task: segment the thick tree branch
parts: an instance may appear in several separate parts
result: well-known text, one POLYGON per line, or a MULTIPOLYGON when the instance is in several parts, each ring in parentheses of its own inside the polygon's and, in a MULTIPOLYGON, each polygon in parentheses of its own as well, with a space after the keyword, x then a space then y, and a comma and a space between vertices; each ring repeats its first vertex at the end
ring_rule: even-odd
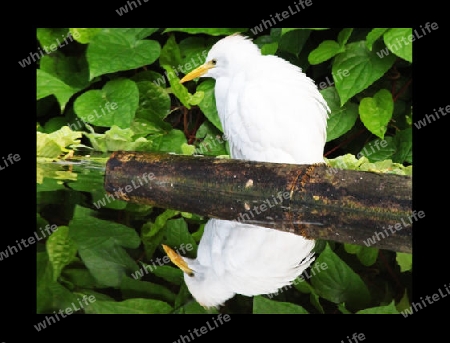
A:
POLYGON ((331 240, 405 252, 412 252, 412 223, 420 218, 416 212, 412 212, 412 196, 411 177, 376 173, 334 169, 324 165, 303 165, 281 164, 152 153, 124 152, 112 153, 106 167, 105 190, 120 199, 165 208, 170 208, 216 218, 243 222, 295 233, 309 238, 331 240))

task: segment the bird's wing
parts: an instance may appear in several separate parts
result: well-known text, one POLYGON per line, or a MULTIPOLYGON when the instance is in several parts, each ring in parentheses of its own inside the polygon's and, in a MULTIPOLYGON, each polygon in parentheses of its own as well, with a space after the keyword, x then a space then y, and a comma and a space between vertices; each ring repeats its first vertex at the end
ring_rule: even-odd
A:
POLYGON ((268 60, 285 67, 286 72, 275 73, 268 67, 264 68, 264 73, 260 70, 237 75, 231 81, 226 109, 229 122, 227 126, 229 139, 233 143, 231 153, 233 158, 240 158, 271 162, 298 163, 314 163, 323 161, 323 148, 326 138, 326 121, 328 108, 317 88, 311 80, 297 68, 274 56, 266 56, 268 60))
POLYGON ((202 264, 208 260, 216 275, 230 286, 233 291, 240 294, 249 295, 271 293, 288 284, 299 275, 309 265, 312 260, 302 265, 301 262, 311 257, 310 251, 314 246, 314 241, 307 240, 300 236, 288 233, 233 221, 227 221, 211 219, 205 227, 206 241, 201 241, 198 252, 198 259, 202 264))

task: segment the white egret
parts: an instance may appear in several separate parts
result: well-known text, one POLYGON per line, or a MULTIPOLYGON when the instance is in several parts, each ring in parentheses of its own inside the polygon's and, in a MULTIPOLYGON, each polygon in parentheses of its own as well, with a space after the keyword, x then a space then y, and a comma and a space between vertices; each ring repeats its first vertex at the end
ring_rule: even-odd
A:
MULTIPOLYGON (((188 81, 198 77, 211 77, 215 79, 215 96, 218 113, 230 147, 231 158, 270 162, 304 164, 323 163, 323 150, 326 140, 326 125, 329 108, 312 80, 297 67, 277 56, 264 56, 251 40, 240 35, 232 35, 219 40, 209 51, 205 63, 185 76, 180 82, 188 81)), ((314 260, 312 251, 315 242, 294 234, 234 221, 210 219, 205 226, 204 233, 199 245, 196 259, 181 257, 168 247, 164 246, 166 252, 174 263, 183 270, 186 284, 194 298, 204 307, 217 307, 236 294, 250 296, 272 293, 293 282, 314 260)))

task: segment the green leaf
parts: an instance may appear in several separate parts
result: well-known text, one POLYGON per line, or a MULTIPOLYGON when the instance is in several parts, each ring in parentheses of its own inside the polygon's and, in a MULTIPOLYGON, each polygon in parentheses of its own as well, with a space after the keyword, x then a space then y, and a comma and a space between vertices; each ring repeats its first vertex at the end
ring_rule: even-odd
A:
POLYGON ((396 309, 400 312, 407 310, 405 309, 410 309, 411 304, 410 304, 407 291, 406 288, 402 297, 398 303, 396 305, 396 309))
POLYGON ((357 252, 357 256, 361 263, 365 266, 369 266, 373 265, 376 261, 378 256, 379 249, 369 247, 361 246, 361 249, 357 252))
POLYGON ((42 48, 42 51, 46 53, 51 53, 55 51, 60 48, 59 45, 63 46, 65 44, 64 41, 70 42, 71 37, 70 37, 68 28, 37 28, 36 33, 39 42, 42 48))
POLYGON ((106 131, 104 135, 106 147, 107 151, 129 150, 133 150, 134 145, 133 138, 134 133, 131 129, 127 128, 126 129, 122 129, 115 125, 113 125, 110 130, 106 131))
POLYGON ((66 282, 70 282, 74 287, 81 288, 88 288, 92 289, 102 287, 96 281, 93 277, 91 273, 86 269, 81 269, 65 268, 62 273, 62 277, 66 282))
POLYGON ((286 302, 280 302, 268 299, 262 296, 255 296, 253 299, 253 314, 308 314, 308 312, 301 306, 286 302))
POLYGON ((77 131, 73 131, 67 126, 63 126, 58 130, 48 134, 48 137, 52 139, 61 147, 63 151, 67 151, 63 148, 73 145, 76 145, 80 143, 80 140, 82 136, 81 132, 77 131))
POLYGON ((175 35, 171 35, 168 39, 166 43, 162 48, 159 60, 160 65, 168 65, 173 67, 178 66, 182 63, 182 61, 180 49, 175 39, 175 35))
POLYGON ((164 212, 157 216, 154 223, 150 222, 150 221, 143 225, 141 229, 141 235, 142 241, 144 245, 145 250, 147 259, 150 259, 157 247, 161 244, 164 234, 164 230, 167 220, 179 214, 179 211, 168 209, 164 211, 164 212))
POLYGON ((362 280, 359 275, 354 272, 350 267, 335 254, 328 245, 317 258, 316 263, 325 263, 328 268, 316 274, 311 277, 311 283, 320 296, 336 304, 344 302, 353 308, 364 308, 370 302, 370 294, 367 287, 362 280))
POLYGON ((390 173, 400 175, 411 175, 412 166, 406 167, 398 163, 394 163, 390 160, 378 161, 374 163, 368 162, 366 158, 362 156, 361 160, 365 159, 364 163, 361 163, 358 170, 363 171, 367 171, 381 173, 390 173))
POLYGON ((391 28, 384 34, 383 38, 386 45, 389 49, 392 52, 396 55, 405 60, 412 63, 412 42, 408 39, 414 37, 412 34, 412 28, 391 28))
POLYGON ((129 36, 132 37, 131 41, 137 40, 149 37, 151 35, 159 30, 158 28, 126 28, 122 29, 116 29, 114 30, 119 30, 129 36))
POLYGON ((122 128, 129 127, 135 115, 139 102, 139 91, 135 82, 127 79, 117 79, 106 83, 102 90, 90 90, 79 96, 74 103, 74 110, 78 116, 84 121, 94 125, 110 127, 116 125, 122 128))
POLYGON ((289 52, 297 56, 302 50, 310 35, 311 31, 307 30, 294 30, 282 35, 278 43, 278 49, 284 51, 289 52))
MULTIPOLYGON (((293 283, 294 287, 298 290, 303 293, 310 294, 310 301, 313 306, 321 313, 324 313, 324 310, 320 302, 320 297, 312 286, 306 281, 304 276, 302 275, 293 281, 293 283)), ((311 270, 317 270, 319 273, 321 270, 321 266, 317 266, 316 262, 315 264, 311 266, 311 270)))
POLYGON ((114 222, 108 222, 92 217, 92 211, 77 206, 73 215, 73 219, 70 223, 70 235, 77 244, 79 255, 95 279, 102 285, 113 287, 118 287, 127 271, 139 269, 137 265, 134 261, 123 248, 136 248, 140 245, 140 240, 135 230, 114 222))
POLYGON ((202 236, 203 236, 205 224, 201 224, 203 225, 200 225, 198 230, 195 232, 191 234, 192 238, 198 243, 200 242, 202 236))
POLYGON ((364 41, 347 44, 344 52, 337 55, 333 63, 332 69, 333 77, 336 83, 336 88, 340 96, 341 101, 341 105, 345 104, 350 98, 364 90, 385 74, 393 64, 396 58, 392 54, 381 58, 375 53, 368 50, 364 41), (347 71, 349 75, 340 79, 337 76, 343 71, 347 71))
MULTIPOLYGON (((208 315, 214 314, 218 314, 219 312, 218 310, 214 308, 210 308, 206 309, 201 306, 198 302, 194 300, 190 300, 182 306, 177 309, 174 313, 181 314, 210 314, 208 315)), ((187 286, 186 288, 182 287, 182 289, 186 289, 188 297, 190 294, 188 290, 187 291, 187 286)))
POLYGON ((338 305, 338 310, 343 314, 352 314, 351 312, 346 309, 345 304, 346 303, 341 303, 339 304, 338 305))
POLYGON ((197 245, 195 241, 192 237, 188 229, 186 221, 182 218, 168 220, 166 224, 166 228, 165 232, 166 236, 164 243, 165 244, 175 249, 182 246, 182 245, 186 246, 189 244, 191 244, 193 248, 186 254, 189 256, 193 257, 193 256, 197 250, 197 245))
POLYGON ((217 110, 215 97, 214 90, 215 84, 215 80, 209 79, 203 82, 197 86, 197 91, 204 91, 204 96, 203 100, 198 104, 203 113, 214 126, 222 132, 223 132, 222 124, 221 124, 217 110))
POLYGON ((58 51, 56 52, 42 57, 40 61, 40 70, 50 74, 57 78, 74 89, 83 89, 89 85, 89 72, 86 58, 80 57, 67 56, 58 51))
POLYGON ((161 127, 153 122, 148 121, 144 119, 139 118, 135 118, 132 123, 130 128, 133 133, 134 133, 134 137, 144 137, 148 135, 159 134, 164 133, 165 126, 161 127))
POLYGON ((139 105, 136 111, 136 118, 141 118, 153 123, 162 128, 169 128, 168 124, 163 122, 163 121, 170 112, 171 101, 169 95, 166 90, 157 85, 153 82, 149 81, 141 81, 136 83, 139 91, 139 105))
POLYGON ((37 298, 36 309, 37 313, 51 313, 60 309, 64 309, 72 305, 72 303, 76 301, 76 296, 71 292, 59 283, 54 281, 52 270, 53 269, 49 261, 48 254, 45 252, 39 252, 37 255, 37 298))
POLYGON ((56 281, 59 277, 63 268, 74 260, 77 252, 77 248, 75 243, 69 236, 69 228, 66 226, 59 226, 57 230, 52 233, 46 242, 46 247, 50 262, 52 266, 53 270, 53 280, 56 281))
POLYGON ((275 31, 271 30, 270 35, 265 35, 259 36, 255 38, 252 40, 254 44, 255 44, 261 49, 265 44, 278 43, 281 37, 281 36, 274 34, 275 31))
POLYGON ((400 312, 396 309, 394 301, 392 301, 389 305, 383 306, 373 307, 361 310, 356 312, 356 314, 399 314, 400 312))
POLYGON ((384 140, 376 139, 371 141, 364 145, 363 149, 357 154, 358 159, 359 157, 364 156, 368 158, 370 162, 385 161, 383 160, 392 159, 392 156, 396 150, 396 145, 394 139, 389 136, 384 138, 384 140))
POLYGON ((51 309, 47 309, 40 313, 50 313, 54 311, 58 312, 59 310, 63 309, 63 310, 76 304, 78 300, 75 294, 59 283, 54 281, 48 285, 47 291, 49 296, 51 300, 51 309))
POLYGON ((283 28, 279 29, 275 28, 272 28, 271 31, 271 36, 282 36, 287 33, 296 30, 307 30, 305 31, 314 30, 328 30, 328 28, 283 28), (274 33, 275 31, 275 35, 274 33))
POLYGON ((106 301, 98 300, 92 303, 88 306, 86 306, 85 311, 88 314, 166 314, 172 312, 172 307, 167 303, 162 301, 149 299, 139 298, 135 298, 118 302, 116 301, 106 301))
POLYGON ((122 281, 120 288, 123 298, 127 299, 134 298, 151 298, 155 297, 159 300, 166 301, 169 303, 173 303, 175 301, 176 295, 170 291, 166 287, 153 283, 147 281, 143 281, 132 279, 134 278, 125 277, 122 281))
POLYGON ((51 307, 52 300, 50 295, 48 291, 48 285, 53 282, 52 269, 49 263, 48 254, 45 252, 37 253, 36 277, 37 283, 37 296, 36 309, 37 313, 42 313, 46 310, 49 310, 51 307))
POLYGON ((320 91, 327 103, 330 108, 331 112, 329 115, 327 122, 327 142, 331 141, 341 136, 350 130, 354 125, 358 117, 358 109, 356 104, 350 102, 341 107, 340 102, 339 95, 334 87, 329 87, 320 91))
POLYGON ((199 128, 196 133, 196 138, 203 139, 198 144, 194 151, 194 154, 199 155, 213 155, 211 156, 225 155, 227 154, 226 147, 226 142, 223 138, 221 133, 211 122, 205 121, 199 128))
POLYGON ((396 148, 396 150, 392 157, 393 162, 402 163, 406 162, 412 164, 412 127, 401 131, 398 131, 394 137, 394 141, 396 148))
POLYGON ((55 158, 59 156, 63 153, 70 151, 68 147, 79 144, 82 136, 81 132, 76 131, 72 131, 68 126, 62 126, 59 130, 55 131, 50 134, 46 134, 41 132, 37 132, 37 156, 40 157, 55 158))
POLYGON ((373 98, 368 97, 361 100, 359 107, 360 116, 361 120, 367 129, 374 134, 382 139, 387 129, 387 125, 392 117, 394 105, 391 93, 385 89, 381 89, 375 94, 373 98))
POLYGON ((351 254, 355 254, 359 251, 360 251, 361 246, 347 243, 345 243, 344 246, 344 248, 346 252, 351 254))
POLYGON ((54 158, 58 157, 63 151, 60 145, 51 138, 46 134, 39 132, 37 132, 37 157, 54 158))
MULTIPOLYGON (((190 303, 194 302, 198 304, 195 300, 193 301, 192 302, 191 295, 188 288, 185 283, 182 283, 181 285, 178 293, 175 300, 174 307, 177 309, 173 312, 176 313, 185 313, 185 310, 183 304, 190 303)), ((199 313, 206 313, 204 308, 203 310, 204 311, 199 313)))
POLYGON ((199 105, 199 103, 203 100, 204 96, 204 92, 200 90, 201 91, 197 90, 197 92, 192 95, 189 101, 189 104, 193 106, 199 105))
POLYGON ((187 144, 183 144, 181 148, 182 150, 182 154, 185 155, 191 155, 195 154, 195 146, 187 144))
POLYGON ((164 76, 159 73, 156 72, 151 70, 144 70, 129 78, 137 83, 138 83, 142 81, 150 81, 156 85, 163 88, 166 88, 166 80, 164 76))
POLYGON ((367 161, 367 158, 363 157, 357 159, 354 155, 350 154, 345 154, 347 155, 341 155, 334 159, 327 159, 327 161, 331 167, 348 170, 358 170, 362 164, 366 161, 367 161))
POLYGON ((67 125, 67 120, 63 117, 53 117, 47 121, 43 127, 41 127, 42 131, 39 132, 46 133, 50 133, 59 130, 62 126, 67 125))
POLYGON ((261 50, 261 54, 264 55, 274 55, 278 49, 278 42, 271 42, 273 43, 269 43, 262 45, 261 50))
POLYGON ((366 39, 366 45, 369 50, 372 51, 372 47, 375 41, 380 37, 388 30, 390 29, 386 28, 374 28, 367 34, 366 39))
POLYGON ((216 39, 212 37, 189 36, 189 37, 180 41, 179 46, 181 51, 182 59, 182 64, 178 68, 182 73, 186 74, 204 63, 208 52, 216 39))
POLYGON ((155 141, 155 145, 154 150, 161 152, 166 152, 180 154, 183 152, 182 146, 188 142, 184 134, 181 130, 174 129, 165 134, 159 135, 158 139, 155 141))
POLYGON ((299 277, 293 281, 293 284, 296 289, 303 293, 309 294, 313 292, 314 292, 314 288, 303 278, 301 277, 299 277))
POLYGON ((102 31, 102 29, 98 28, 70 28, 70 32, 75 40, 82 44, 86 44, 90 42, 92 39, 94 37, 102 31))
POLYGON ((79 88, 70 86, 65 83, 58 78, 45 71, 38 69, 37 72, 37 100, 48 96, 53 94, 56 98, 60 105, 61 111, 63 111, 67 103, 72 96, 74 94, 80 90, 79 88))
POLYGON ((310 52, 308 59, 309 63, 313 65, 319 64, 328 60, 338 54, 345 51, 345 49, 335 41, 330 40, 326 40, 321 42, 317 48, 310 52))
POLYGON ((313 306, 321 313, 323 314, 325 313, 323 308, 320 302, 320 296, 314 291, 310 293, 310 301, 313 306))
POLYGON ((404 272, 412 270, 412 254, 408 253, 397 252, 396 255, 396 260, 400 268, 400 272, 404 272))
POLYGON ((361 263, 366 266, 370 266, 374 264, 376 262, 378 255, 378 249, 358 245, 348 244, 344 244, 345 251, 352 254, 356 254, 361 263))
POLYGON ((245 32, 249 29, 243 28, 166 28, 163 32, 163 33, 174 32, 174 31, 183 32, 191 34, 206 34, 214 36, 230 35, 234 33, 238 33, 245 32))
POLYGON ((282 36, 287 33, 295 30, 299 30, 302 28, 281 28, 281 32, 280 35, 282 36))
POLYGON ((157 41, 149 40, 138 40, 127 32, 122 29, 104 29, 103 31, 92 38, 87 49, 86 54, 89 65, 90 73, 90 79, 105 74, 120 71, 134 69, 151 64, 159 58, 161 47, 157 41))
POLYGON ((171 90, 175 95, 182 103, 186 108, 190 109, 190 100, 192 95, 188 92, 187 88, 181 84, 180 85, 180 80, 177 75, 179 73, 176 73, 172 67, 168 65, 162 65, 162 66, 166 71, 166 75, 168 79, 171 86, 171 90))
POLYGON ((347 42, 351 35, 353 31, 353 28, 345 28, 341 30, 338 35, 337 41, 340 46, 344 46, 347 42))
POLYGON ((183 282, 183 272, 177 267, 172 267, 167 265, 163 265, 159 266, 159 265, 151 271, 153 274, 173 284, 177 285, 181 285, 183 282))
POLYGON ((204 309, 199 303, 192 298, 191 294, 185 283, 183 283, 180 288, 180 290, 175 301, 175 306, 176 310, 172 313, 181 314, 216 314, 220 312, 217 309, 213 308, 204 309))

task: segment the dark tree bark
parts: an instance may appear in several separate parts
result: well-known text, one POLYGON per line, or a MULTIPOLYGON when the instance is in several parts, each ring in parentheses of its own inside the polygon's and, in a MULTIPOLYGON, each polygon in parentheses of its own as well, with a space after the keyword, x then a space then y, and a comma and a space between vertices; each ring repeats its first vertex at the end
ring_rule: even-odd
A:
POLYGON ((412 212, 412 188, 411 177, 386 174, 335 169, 324 165, 304 165, 282 164, 153 153, 119 152, 112 153, 106 167, 105 186, 106 191, 119 199, 160 207, 195 213, 201 215, 263 226, 302 235, 308 238, 331 240, 404 252, 412 252, 412 223, 424 216, 423 212, 412 212))

